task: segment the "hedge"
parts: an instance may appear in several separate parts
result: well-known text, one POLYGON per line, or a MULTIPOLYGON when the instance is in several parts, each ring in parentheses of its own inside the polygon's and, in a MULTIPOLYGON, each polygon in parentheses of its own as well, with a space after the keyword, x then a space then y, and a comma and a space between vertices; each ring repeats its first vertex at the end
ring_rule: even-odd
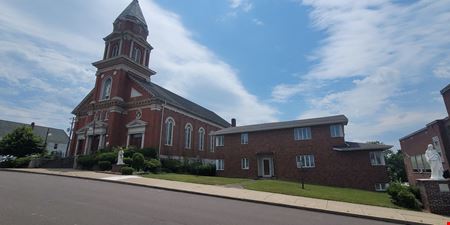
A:
POLYGON ((132 167, 122 167, 121 170, 121 174, 124 175, 132 175, 134 170, 132 167))

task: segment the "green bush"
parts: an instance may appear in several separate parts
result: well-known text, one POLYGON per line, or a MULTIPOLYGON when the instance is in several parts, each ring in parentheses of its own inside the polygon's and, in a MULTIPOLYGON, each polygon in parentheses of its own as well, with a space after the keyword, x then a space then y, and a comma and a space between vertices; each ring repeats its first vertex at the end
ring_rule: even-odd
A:
POLYGON ((418 189, 415 187, 402 185, 402 184, 398 182, 394 182, 389 185, 387 192, 391 197, 393 203, 400 206, 407 208, 414 209, 418 209, 420 208, 422 204, 420 202, 417 197, 421 198, 420 197, 420 194, 418 189))
POLYGON ((409 189, 402 189, 398 194, 398 204, 401 206, 412 209, 419 209, 420 207, 418 200, 415 198, 414 194, 409 191, 407 190, 409 189))
POLYGON ((16 161, 12 159, 11 159, 4 161, 0 163, 0 168, 13 168, 17 165, 15 164, 16 162, 16 161))
POLYGON ((180 160, 170 159, 163 159, 162 161, 161 159, 162 167, 163 169, 168 172, 175 172, 173 173, 181 172, 182 168, 182 162, 178 161, 180 160))
POLYGON ((127 157, 127 158, 131 158, 136 152, 137 151, 133 148, 127 148, 129 149, 124 149, 124 158, 127 157))
POLYGON ((209 176, 215 176, 216 174, 216 168, 214 164, 205 164, 198 167, 198 175, 209 176))
POLYGON ((123 159, 123 162, 128 165, 131 166, 132 164, 132 158, 127 157, 123 159))
POLYGON ((106 153, 101 153, 96 156, 96 160, 99 161, 108 161, 112 164, 116 163, 117 161, 117 154, 114 152, 104 152, 106 153))
POLYGON ((14 166, 17 168, 28 168, 28 166, 31 160, 31 157, 22 157, 20 158, 16 158, 15 161, 14 166))
POLYGON ((112 166, 111 162, 109 161, 99 161, 98 164, 99 169, 102 171, 111 170, 112 166))
POLYGON ((121 174, 124 175, 132 175, 134 171, 135 170, 131 167, 122 167, 121 170, 121 174))
POLYGON ((144 149, 139 149, 135 150, 135 152, 143 154, 143 156, 147 159, 157 159, 157 153, 156 149, 152 148, 142 148, 144 149))
POLYGON ((79 164, 83 170, 84 169, 90 170, 95 165, 97 161, 95 157, 91 155, 81 155, 83 156, 78 156, 77 160, 77 164, 79 164))
POLYGON ((159 171, 161 167, 161 162, 159 160, 155 159, 152 159, 145 161, 144 166, 144 171, 149 171, 154 173, 159 172, 159 171))
POLYGON ((140 153, 135 153, 132 158, 132 164, 131 164, 134 169, 138 171, 141 171, 139 170, 143 169, 145 160, 144 156, 140 153))
POLYGON ((414 194, 415 198, 419 200, 421 200, 420 189, 418 187, 414 186, 410 186, 412 185, 408 186, 408 190, 413 194, 414 194))

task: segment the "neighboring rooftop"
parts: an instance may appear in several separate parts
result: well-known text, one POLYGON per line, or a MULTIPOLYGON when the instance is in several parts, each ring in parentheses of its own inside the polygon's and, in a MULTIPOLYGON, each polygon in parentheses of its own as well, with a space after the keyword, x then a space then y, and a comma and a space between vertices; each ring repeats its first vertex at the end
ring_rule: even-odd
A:
POLYGON ((126 8, 118 17, 116 20, 122 19, 123 20, 128 20, 140 23, 146 27, 147 27, 147 25, 141 9, 139 5, 139 4, 138 0, 133 0, 126 8))
POLYGON ((172 105, 176 107, 181 109, 210 122, 214 123, 223 127, 229 127, 230 125, 229 123, 215 113, 203 107, 180 96, 162 87, 151 82, 150 82, 131 76, 130 77, 148 91, 155 97, 167 102, 167 104, 172 105))
POLYGON ((279 122, 267 123, 251 125, 244 126, 232 127, 227 128, 214 132, 214 135, 219 135, 236 133, 251 132, 270 130, 282 129, 300 127, 315 126, 319 125, 334 124, 343 124, 347 125, 348 121, 347 117, 343 115, 338 115, 334 116, 316 118, 299 120, 279 122))
MULTIPOLYGON (((49 134, 52 134, 47 137, 47 142, 56 143, 68 143, 69 139, 67 134, 61 129, 47 127, 39 126, 35 125, 33 132, 34 134, 39 136, 45 140, 45 137, 47 133, 47 130, 49 134)), ((10 133, 17 128, 18 128, 22 126, 30 126, 30 124, 27 124, 10 121, 2 120, 0 120, 0 139, 7 135, 9 133, 10 133)))
POLYGON ((392 145, 388 145, 372 143, 365 143, 349 142, 345 142, 345 145, 343 146, 339 146, 333 147, 333 150, 340 151, 357 151, 376 150, 385 150, 389 149, 393 147, 392 145))
POLYGON ((425 132, 428 128, 430 126, 441 121, 442 121, 446 122, 445 121, 449 120, 449 117, 445 117, 447 118, 435 120, 427 124, 426 127, 424 127, 409 134, 399 139, 399 141, 401 141, 408 138, 412 137, 420 133, 425 132))

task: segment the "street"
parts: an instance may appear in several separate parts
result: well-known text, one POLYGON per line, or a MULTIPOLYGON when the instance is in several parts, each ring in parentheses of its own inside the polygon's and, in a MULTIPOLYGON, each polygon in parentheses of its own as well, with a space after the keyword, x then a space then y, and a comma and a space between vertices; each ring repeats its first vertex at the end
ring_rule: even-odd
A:
POLYGON ((190 224, 194 225, 209 224, 234 224, 239 225, 250 224, 267 225, 280 224, 356 224, 391 224, 389 223, 330 214, 232 200, 135 186, 71 178, 12 172, 0 171, 0 224, 7 225, 31 224, 38 225, 56 225, 71 224, 83 225, 94 224, 98 225, 153 224, 190 224))

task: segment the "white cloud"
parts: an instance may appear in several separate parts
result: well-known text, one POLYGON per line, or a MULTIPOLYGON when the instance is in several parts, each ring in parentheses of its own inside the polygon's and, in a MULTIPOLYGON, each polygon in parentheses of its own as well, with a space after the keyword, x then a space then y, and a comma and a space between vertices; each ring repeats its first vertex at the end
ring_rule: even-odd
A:
POLYGON ((322 82, 324 89, 329 89, 328 93, 320 92, 311 97, 310 108, 299 117, 312 117, 316 116, 342 113, 350 116, 349 132, 356 140, 394 130, 398 131, 408 123, 417 126, 437 118, 429 116, 443 116, 443 113, 430 113, 408 106, 403 106, 394 99, 404 92, 405 87, 412 88, 417 87, 430 79, 433 71, 435 76, 442 78, 450 78, 449 61, 444 59, 448 59, 450 55, 448 48, 450 44, 448 24, 450 24, 450 3, 443 1, 420 1, 409 3, 395 3, 385 0, 363 1, 353 1, 303 0, 302 4, 312 8, 310 16, 314 28, 324 32, 326 36, 321 42, 321 46, 316 50, 311 58, 313 66, 300 80, 298 84, 280 84, 273 89, 272 96, 273 100, 280 102, 286 101, 293 96, 299 94, 305 94, 303 82, 311 83, 322 82), (337 81, 348 84, 337 87, 333 86, 337 81), (403 115, 400 120, 395 115, 403 115), (353 84, 349 84, 348 80, 353 80, 353 84), (424 118, 419 120, 420 115, 424 118))
POLYGON ((248 12, 253 9, 253 4, 249 1, 251 0, 229 0, 229 4, 230 8, 235 9, 240 9, 244 11, 244 12, 248 12))
POLYGON ((256 18, 253 18, 252 21, 253 23, 259 26, 265 25, 263 24, 265 23, 260 20, 256 18))

